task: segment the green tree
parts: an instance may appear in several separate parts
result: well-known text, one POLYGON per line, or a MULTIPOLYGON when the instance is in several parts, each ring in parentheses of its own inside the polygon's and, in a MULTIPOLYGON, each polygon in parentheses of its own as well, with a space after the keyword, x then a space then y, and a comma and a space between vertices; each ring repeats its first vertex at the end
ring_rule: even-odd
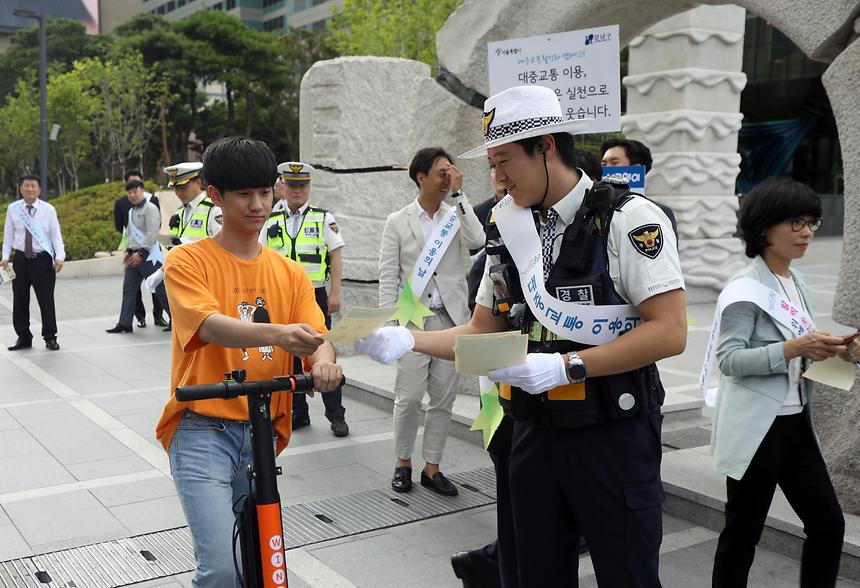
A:
POLYGON ((101 103, 93 120, 95 141, 105 149, 103 156, 108 163, 118 165, 123 174, 129 160, 135 157, 143 168, 145 152, 151 135, 157 125, 161 98, 166 90, 164 82, 151 70, 144 65, 141 54, 133 51, 115 56, 108 60, 90 59, 80 63, 80 70, 89 82, 94 95, 101 103))
MULTIPOLYGON (((86 35, 84 26, 77 21, 66 19, 48 19, 47 24, 47 59, 50 66, 60 64, 63 71, 71 70, 73 61, 98 55, 105 49, 104 38, 86 35)), ((19 79, 29 76, 38 69, 38 25, 30 28, 17 31, 10 37, 11 47, 0 56, 0 102, 16 89, 19 79)))
POLYGON ((6 103, 0 110, 0 135, 3 139, 0 143, 0 166, 4 171, 7 187, 12 190, 18 177, 26 173, 31 173, 36 170, 36 157, 39 145, 39 115, 38 96, 31 79, 22 79, 18 81, 15 91, 7 97, 6 103))
POLYGON ((333 17, 329 24, 332 47, 338 53, 344 55, 369 55, 399 57, 422 61, 430 65, 432 72, 436 66, 436 34, 450 15, 460 4, 462 0, 344 0, 343 9, 335 8, 333 17))
POLYGON ((72 71, 64 73, 54 73, 50 76, 47 91, 48 125, 57 124, 61 127, 56 141, 50 142, 49 165, 55 177, 60 194, 64 194, 67 190, 78 190, 80 186, 79 177, 79 167, 85 163, 92 150, 92 138, 93 126, 91 121, 100 117, 101 102, 93 95, 85 67, 81 62, 76 62, 72 71))
POLYGON ((260 96, 282 93, 285 88, 286 66, 278 51, 277 39, 275 35, 256 31, 248 27, 235 17, 220 11, 201 11, 177 23, 177 27, 192 43, 188 45, 186 56, 195 80, 205 83, 223 83, 227 112, 226 128, 222 129, 220 135, 238 132, 250 135, 254 129, 256 102, 260 96), (240 127, 237 123, 236 97, 243 101, 244 124, 240 127))

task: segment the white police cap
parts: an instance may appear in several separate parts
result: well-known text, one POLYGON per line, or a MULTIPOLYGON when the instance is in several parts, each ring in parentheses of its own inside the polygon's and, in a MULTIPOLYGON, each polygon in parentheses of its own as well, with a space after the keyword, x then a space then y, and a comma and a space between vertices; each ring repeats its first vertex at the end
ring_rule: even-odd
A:
POLYGON ((203 166, 202 162, 184 162, 169 166, 164 168, 164 172, 167 176, 168 180, 168 187, 172 187, 181 186, 187 183, 193 179, 199 177, 203 166))
POLYGON ((315 170, 311 165, 301 162, 285 162, 280 164, 279 164, 277 168, 282 180, 286 182, 309 182, 311 178, 311 173, 315 170))

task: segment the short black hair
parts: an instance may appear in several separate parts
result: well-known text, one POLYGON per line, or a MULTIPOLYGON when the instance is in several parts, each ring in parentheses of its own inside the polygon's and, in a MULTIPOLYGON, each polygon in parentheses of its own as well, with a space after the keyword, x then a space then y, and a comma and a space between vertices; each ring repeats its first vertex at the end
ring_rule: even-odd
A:
POLYGON ((139 188, 144 188, 144 184, 141 180, 133 179, 126 182, 124 187, 126 191, 133 190, 139 188))
POLYGON ((650 171, 653 161, 652 155, 650 149, 645 145, 638 141, 630 139, 610 139, 603 142, 600 149, 601 156, 605 155, 606 151, 614 147, 619 146, 623 148, 631 165, 644 165, 646 172, 650 171))
POLYGON ((598 181, 602 179, 602 169, 599 158, 592 152, 581 149, 576 149, 575 151, 579 167, 594 181, 598 181))
POLYGON ((220 139, 209 145, 203 153, 202 161, 203 165, 202 172, 210 184, 216 188, 222 195, 227 191, 254 188, 273 188, 275 181, 278 177, 277 162, 274 154, 265 142, 240 136, 233 136, 220 139))
POLYGON ((134 169, 130 169, 125 172, 123 178, 124 176, 124 181, 128 182, 130 177, 132 176, 136 176, 142 178, 143 176, 140 170, 134 169))
POLYGON ((42 186, 40 178, 35 175, 29 174, 20 177, 18 183, 19 188, 24 182, 29 180, 36 181, 41 189, 42 186))
POLYGON ((423 148, 416 152, 409 166, 409 176, 416 185, 420 187, 417 178, 418 173, 428 174, 437 158, 444 157, 453 164, 453 157, 441 147, 429 147, 423 148))
MULTIPOLYGON (((568 133, 552 133, 560 157, 563 164, 569 169, 574 170, 578 167, 578 162, 576 153, 574 136, 568 133)), ((525 151, 527 155, 531 156, 535 152, 541 136, 537 136, 518 140, 513 142, 521 145, 525 151)))
POLYGON ((820 197, 808 186, 789 178, 768 178, 762 182, 741 198, 738 225, 738 231, 745 244, 745 254, 750 258, 757 257, 769 244, 763 234, 765 229, 785 221, 807 215, 819 218, 822 214, 822 207, 820 197))

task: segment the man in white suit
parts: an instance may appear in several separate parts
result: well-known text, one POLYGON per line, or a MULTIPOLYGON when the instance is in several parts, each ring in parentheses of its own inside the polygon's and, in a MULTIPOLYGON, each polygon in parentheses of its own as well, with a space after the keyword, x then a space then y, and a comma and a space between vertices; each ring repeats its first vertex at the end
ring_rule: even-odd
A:
MULTIPOLYGON (((404 288, 411 288, 420 302, 433 312, 424 321, 423 330, 442 330, 469 322, 465 274, 469 250, 482 247, 485 240, 483 228, 462 190, 463 173, 453 165, 453 158, 442 148, 423 148, 415 154, 409 168, 409 175, 419 189, 418 197, 400 210, 388 216, 383 232, 379 266, 379 306, 394 305, 404 288), (450 193, 454 208, 445 202, 450 193)), ((452 362, 417 353, 408 353, 399 360, 395 388, 394 425, 396 462, 392 488, 399 492, 408 492, 412 485, 412 456, 421 415, 421 404, 425 391, 430 395, 424 424, 423 457, 426 463, 421 475, 421 484, 443 495, 455 496, 458 490, 439 470, 459 379, 452 362)))

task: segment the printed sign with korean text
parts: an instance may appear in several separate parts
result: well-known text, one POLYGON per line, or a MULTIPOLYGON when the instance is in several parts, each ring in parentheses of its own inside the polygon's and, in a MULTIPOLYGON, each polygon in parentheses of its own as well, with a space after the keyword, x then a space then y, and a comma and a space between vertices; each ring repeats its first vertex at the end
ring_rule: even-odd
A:
POLYGON ((564 120, 577 120, 592 119, 587 133, 619 131, 621 127, 619 37, 618 24, 596 28, 488 43, 488 58, 490 94, 495 94, 511 87, 525 85, 540 85, 553 89, 559 99, 564 120))

